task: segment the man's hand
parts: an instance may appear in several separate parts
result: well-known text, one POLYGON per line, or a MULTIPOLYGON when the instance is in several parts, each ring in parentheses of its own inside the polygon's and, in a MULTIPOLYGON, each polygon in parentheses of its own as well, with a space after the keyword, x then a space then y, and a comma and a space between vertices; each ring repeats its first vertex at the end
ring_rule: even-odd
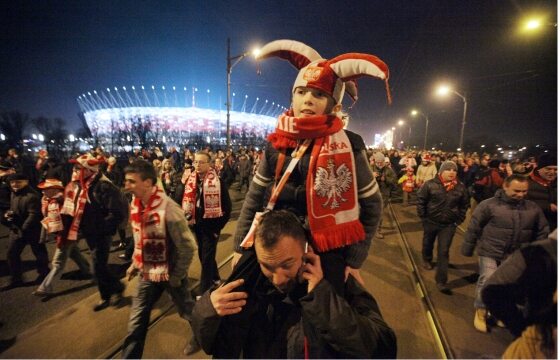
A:
POLYGON ((139 270, 132 265, 127 269, 126 274, 128 282, 129 281, 130 281, 138 274, 139 270))
POLYGON ((348 279, 348 275, 352 275, 359 284, 365 287, 365 283, 362 277, 361 276, 359 269, 356 269, 349 266, 346 266, 345 269, 345 283, 348 279))
POLYGON ((552 203, 551 202, 550 207, 551 211, 553 212, 557 212, 557 205, 552 203))
POLYGON ((246 299, 248 295, 246 292, 232 292, 232 290, 240 286, 244 283, 244 279, 239 279, 223 285, 211 292, 210 297, 211 302, 216 312, 220 316, 225 316, 239 313, 246 303, 246 299))
POLYGON ((233 257, 231 263, 232 261, 232 270, 235 267, 242 255, 241 253, 235 252, 234 251, 233 257))
POLYGON ((301 269, 302 273, 301 274, 302 278, 308 281, 308 293, 310 293, 323 278, 323 272, 321 266, 320 257, 316 254, 314 252, 311 246, 308 247, 308 252, 304 254, 303 258, 304 262, 301 269))

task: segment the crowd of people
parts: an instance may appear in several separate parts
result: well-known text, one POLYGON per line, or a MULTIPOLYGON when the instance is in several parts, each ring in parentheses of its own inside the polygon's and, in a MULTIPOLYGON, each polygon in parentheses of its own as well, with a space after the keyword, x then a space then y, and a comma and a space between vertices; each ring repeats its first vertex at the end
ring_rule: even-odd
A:
MULTIPOLYGON (((422 265, 427 270, 435 268, 436 289, 450 296, 454 292, 447 286, 450 247, 457 227, 472 213, 461 251, 466 257, 478 249, 480 276, 476 286, 474 328, 486 333, 493 319, 500 320, 517 336, 529 331, 538 337, 539 349, 548 356, 556 325, 548 316, 556 308, 556 272, 548 265, 548 276, 538 295, 514 296, 525 299, 526 311, 514 317, 512 303, 499 302, 495 294, 504 288, 526 287, 539 256, 548 259, 547 264, 556 263, 549 244, 527 250, 525 245, 554 238, 557 224, 556 156, 546 155, 513 161, 499 159, 493 154, 368 149, 359 135, 345 129, 349 118, 341 111, 345 90, 355 99, 355 80, 366 75, 388 82, 388 67, 372 54, 345 54, 326 61, 307 45, 289 40, 272 41, 261 49, 261 59, 274 56, 286 59, 299 70, 292 92, 292 109, 280 116, 265 149, 136 149, 132 154, 107 154, 101 147, 68 159, 55 159, 42 149, 33 164, 23 160, 13 148, 0 160, 0 221, 9 228, 10 289, 22 285, 21 250, 29 244, 37 260, 37 296, 52 296, 68 257, 75 261, 84 277, 94 277, 101 297, 92 310, 121 305, 125 284, 108 269, 108 256, 114 236, 118 233, 120 258, 131 263, 125 274, 128 280, 138 278, 123 351, 124 358, 142 357, 152 307, 163 292, 169 292, 179 314, 194 331, 184 353, 190 356, 201 349, 217 357, 242 357, 250 358, 396 358, 396 334, 384 320, 374 297, 366 289, 360 271, 374 238, 382 239, 382 212, 392 200, 401 199, 405 206, 416 204, 419 221, 423 224, 422 265), (232 275, 221 280, 216 263, 216 249, 222 228, 231 219, 230 189, 245 193, 233 241, 232 275), (188 291, 188 271, 196 252, 202 266, 198 293, 188 291), (90 249, 92 268, 76 246, 83 238, 90 249), (57 242, 50 270, 45 242, 57 242), (505 268, 510 262, 523 263, 528 271, 505 268), (437 240, 437 262, 432 255, 437 240)), ((536 336, 520 336, 512 353, 536 336)))

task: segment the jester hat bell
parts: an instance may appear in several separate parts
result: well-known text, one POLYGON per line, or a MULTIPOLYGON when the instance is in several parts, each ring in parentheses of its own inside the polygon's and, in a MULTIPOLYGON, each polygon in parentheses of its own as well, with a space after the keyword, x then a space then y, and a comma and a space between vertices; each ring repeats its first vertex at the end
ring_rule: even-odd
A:
POLYGON ((358 100, 356 80, 363 76, 370 76, 384 80, 386 87, 388 102, 391 103, 391 97, 388 83, 389 75, 389 68, 384 62, 374 55, 359 53, 349 53, 343 54, 329 60, 322 58, 319 53, 304 43, 292 40, 276 40, 265 45, 260 51, 257 60, 272 57, 278 57, 288 61, 299 70, 292 92, 299 87, 306 87, 320 90, 328 94, 335 100, 336 104, 341 104, 344 92, 348 93, 354 102, 358 100))

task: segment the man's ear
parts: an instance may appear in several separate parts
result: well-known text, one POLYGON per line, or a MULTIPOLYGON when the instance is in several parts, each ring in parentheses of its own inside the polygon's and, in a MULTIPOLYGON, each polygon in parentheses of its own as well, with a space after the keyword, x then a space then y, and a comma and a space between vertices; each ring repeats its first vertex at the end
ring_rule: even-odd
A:
POLYGON ((342 105, 341 104, 337 104, 333 107, 332 112, 333 113, 337 113, 341 111, 342 107, 342 105))

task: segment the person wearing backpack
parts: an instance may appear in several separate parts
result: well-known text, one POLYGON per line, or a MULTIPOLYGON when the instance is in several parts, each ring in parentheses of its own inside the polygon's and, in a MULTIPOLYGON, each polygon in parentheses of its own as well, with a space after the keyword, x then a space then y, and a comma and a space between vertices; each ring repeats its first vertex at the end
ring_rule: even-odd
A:
POLYGON ((65 188, 64 202, 61 212, 63 218, 70 219, 70 225, 64 229, 68 232, 64 237, 69 241, 78 240, 78 233, 85 238, 91 253, 94 272, 100 294, 101 299, 94 307, 94 311, 99 311, 111 305, 111 297, 115 295, 113 305, 118 306, 122 300, 122 294, 124 286, 115 275, 111 273, 108 267, 108 257, 112 239, 119 225, 125 217, 124 208, 121 202, 120 190, 105 176, 99 170, 99 165, 105 161, 103 157, 96 158, 87 153, 69 161, 74 164, 71 181, 65 188))

